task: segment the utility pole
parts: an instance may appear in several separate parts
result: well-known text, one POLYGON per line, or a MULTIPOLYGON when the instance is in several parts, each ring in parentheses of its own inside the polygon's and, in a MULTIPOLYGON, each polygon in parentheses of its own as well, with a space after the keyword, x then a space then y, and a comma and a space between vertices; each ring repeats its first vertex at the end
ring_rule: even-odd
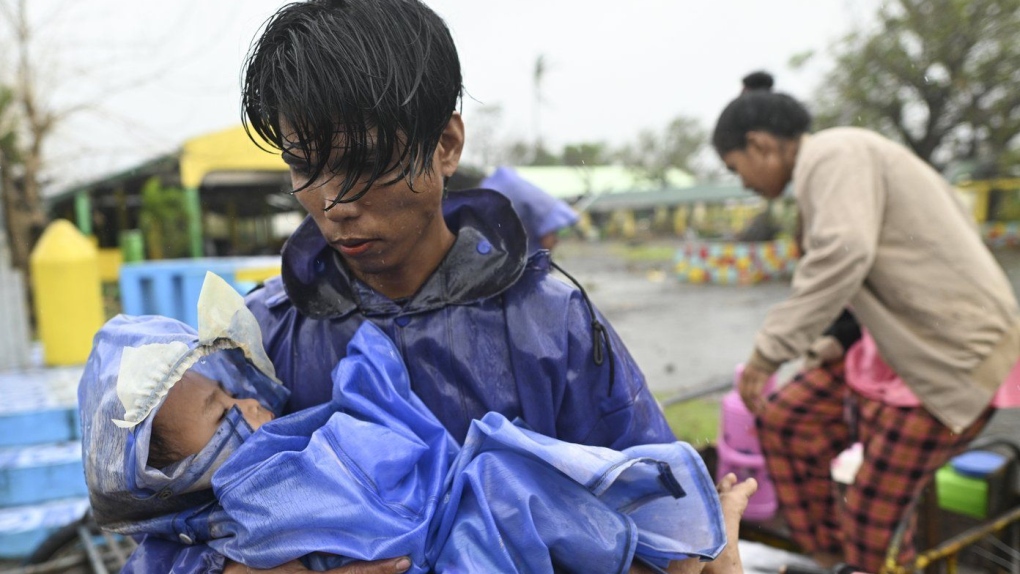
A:
POLYGON ((540 116, 541 110, 544 100, 542 93, 542 84, 547 71, 547 67, 544 54, 540 54, 536 59, 533 71, 533 82, 534 100, 532 112, 533 132, 535 139, 534 156, 537 157, 544 148, 542 137, 540 116))

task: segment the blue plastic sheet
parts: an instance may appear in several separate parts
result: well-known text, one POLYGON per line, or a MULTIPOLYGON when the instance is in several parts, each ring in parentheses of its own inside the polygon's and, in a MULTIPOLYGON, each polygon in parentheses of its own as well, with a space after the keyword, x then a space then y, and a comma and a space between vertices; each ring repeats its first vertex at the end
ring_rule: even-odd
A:
POLYGON ((214 476, 215 493, 229 519, 214 526, 212 546, 229 557, 255 567, 268 567, 310 554, 309 564, 320 568, 335 567, 347 561, 330 555, 367 560, 410 555, 414 572, 441 571, 481 572, 626 571, 635 553, 658 564, 694 555, 713 559, 726 541, 718 500, 711 478, 694 449, 683 443, 638 446, 622 451, 566 443, 531 432, 493 412, 471 425, 464 447, 459 449, 450 435, 410 390, 408 374, 393 343, 375 326, 366 322, 353 339, 335 372, 332 402, 265 424, 214 476))
POLYGON ((527 236, 529 254, 541 249, 540 241, 543 236, 574 225, 580 218, 567 203, 551 195, 537 186, 521 177, 512 167, 499 167, 479 184, 480 188, 494 190, 509 198, 525 229, 527 236))
MULTIPOLYGON (((119 428, 111 422, 124 413, 116 395, 116 375, 123 346, 183 340, 192 350, 202 346, 191 328, 161 317, 121 317, 110 322, 100 333, 80 389, 90 491, 100 521, 122 532, 151 534, 186 543, 206 543, 224 555, 254 567, 271 567, 299 557, 320 571, 355 560, 411 556, 414 571, 585 572, 625 572, 635 556, 657 565, 688 556, 715 557, 726 542, 718 500, 710 477, 697 454, 685 443, 634 446, 623 451, 566 443, 533 432, 493 412, 472 423, 462 448, 411 390, 408 372, 393 342, 373 324, 365 322, 348 345, 348 355, 335 367, 331 402, 274 420, 249 436, 236 413, 221 425, 223 440, 215 438, 210 448, 164 471, 145 466, 152 415, 133 428, 119 428)), ((205 356, 195 367, 237 395, 261 397, 266 406, 278 412, 287 394, 234 349, 205 356)))

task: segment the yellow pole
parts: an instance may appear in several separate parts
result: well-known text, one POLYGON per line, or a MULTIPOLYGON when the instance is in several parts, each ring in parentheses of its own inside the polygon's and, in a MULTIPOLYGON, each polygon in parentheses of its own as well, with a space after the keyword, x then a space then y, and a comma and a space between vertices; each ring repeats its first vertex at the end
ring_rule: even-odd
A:
POLYGON ((32 252, 30 258, 31 279, 39 337, 43 344, 44 360, 47 365, 72 365, 84 363, 88 358, 94 333, 103 325, 103 308, 99 275, 97 248, 67 220, 56 220, 47 227, 32 252))

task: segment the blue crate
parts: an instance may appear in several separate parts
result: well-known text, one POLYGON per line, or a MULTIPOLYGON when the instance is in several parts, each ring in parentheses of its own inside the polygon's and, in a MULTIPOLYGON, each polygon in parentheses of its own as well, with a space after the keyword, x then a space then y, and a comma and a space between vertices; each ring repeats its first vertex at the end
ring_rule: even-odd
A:
POLYGON ((52 501, 42 504, 9 508, 0 508, 0 559, 21 559, 28 556, 49 536, 60 528, 81 518, 88 509, 88 499, 83 497, 72 498, 52 501))
POLYGON ((29 505, 56 499, 85 496, 88 492, 85 484, 80 442, 70 442, 14 447, 0 449, 0 507, 7 507, 29 505))
POLYGON ((83 367, 39 369, 14 372, 0 373, 0 447, 71 441, 80 438, 80 424, 76 401, 77 389, 83 367))
POLYGON ((88 507, 80 443, 80 421, 77 406, 77 390, 83 366, 57 368, 37 368, 0 373, 0 559, 26 557, 48 536, 63 526, 80 518, 88 507))
POLYGON ((0 448, 36 444, 72 441, 80 438, 80 422, 78 412, 76 408, 44 410, 5 416, 0 416, 0 448))
POLYGON ((280 257, 238 257, 234 258, 211 258, 181 259, 128 263, 121 266, 119 279, 122 310, 127 315, 161 315, 177 319, 197 328, 197 300, 207 270, 216 273, 243 295, 253 287, 254 283, 237 278, 239 272, 246 270, 272 267, 279 268, 280 257))

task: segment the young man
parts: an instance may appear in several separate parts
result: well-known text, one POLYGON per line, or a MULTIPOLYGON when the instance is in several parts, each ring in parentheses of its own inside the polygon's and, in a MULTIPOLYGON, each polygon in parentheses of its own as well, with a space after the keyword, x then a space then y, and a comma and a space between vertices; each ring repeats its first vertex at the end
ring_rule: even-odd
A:
MULTIPOLYGON (((330 374, 361 322, 372 321, 395 342, 407 365, 413 389, 457 441, 463 441, 472 420, 492 411, 523 420, 535 431, 564 441, 622 449, 632 445, 675 441, 638 368, 621 341, 580 290, 550 276, 547 253, 528 257, 526 235, 508 200, 495 192, 467 191, 444 198, 444 180, 456 172, 464 140, 464 125, 457 110, 462 88, 457 51, 443 20, 417 0, 317 0, 286 5, 269 20, 246 61, 243 102, 248 130, 280 153, 291 168, 293 192, 310 215, 284 246, 282 275, 249 296, 247 303, 260 322, 267 351, 279 378, 291 390, 290 412, 330 401, 330 374)), ((145 542, 126 567, 126 572, 217 571, 225 561, 209 549, 153 540, 145 542)), ((343 572, 403 572, 408 564, 396 556, 390 561, 354 567, 343 572)), ((242 565, 227 565, 228 571, 246 572, 242 565)))

